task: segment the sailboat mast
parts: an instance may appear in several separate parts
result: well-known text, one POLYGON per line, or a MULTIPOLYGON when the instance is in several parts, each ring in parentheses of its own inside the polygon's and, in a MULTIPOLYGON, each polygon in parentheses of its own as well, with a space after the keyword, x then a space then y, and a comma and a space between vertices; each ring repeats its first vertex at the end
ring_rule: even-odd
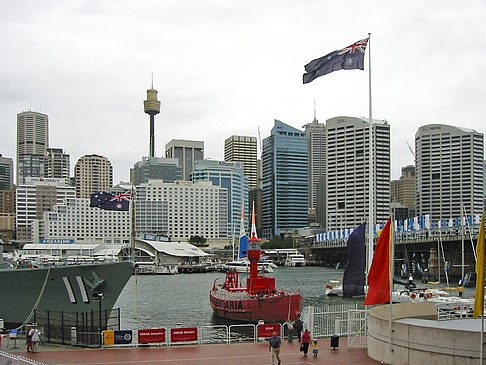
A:
POLYGON ((367 267, 366 271, 368 274, 372 263, 373 255, 373 241, 374 212, 374 186, 373 151, 373 136, 372 138, 373 130, 372 123, 371 80, 371 37, 371 33, 368 33, 368 46, 369 64, 368 62, 369 78, 369 206, 368 229, 368 236, 367 267))

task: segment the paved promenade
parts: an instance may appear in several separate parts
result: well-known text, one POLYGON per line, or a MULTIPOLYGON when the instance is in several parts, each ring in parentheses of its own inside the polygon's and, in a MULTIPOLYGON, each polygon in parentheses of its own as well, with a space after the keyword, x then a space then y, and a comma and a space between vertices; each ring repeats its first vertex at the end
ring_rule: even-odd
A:
MULTIPOLYGON (((271 357, 267 343, 235 343, 198 346, 194 345, 189 346, 155 347, 95 349, 81 349, 51 345, 41 345, 40 352, 35 354, 25 352, 25 345, 20 349, 15 350, 15 354, 20 355, 48 364, 141 364, 145 365, 160 364, 169 364, 228 365, 271 365, 271 357)), ((320 339, 319 344, 319 357, 314 359, 311 352, 306 358, 299 350, 299 344, 295 342, 291 344, 283 343, 281 350, 282 365, 324 364, 343 365, 373 365, 378 363, 367 356, 366 349, 355 349, 347 350, 345 339, 340 339, 340 348, 332 350, 329 339, 320 339)), ((4 346, 2 351, 14 352, 4 346)))

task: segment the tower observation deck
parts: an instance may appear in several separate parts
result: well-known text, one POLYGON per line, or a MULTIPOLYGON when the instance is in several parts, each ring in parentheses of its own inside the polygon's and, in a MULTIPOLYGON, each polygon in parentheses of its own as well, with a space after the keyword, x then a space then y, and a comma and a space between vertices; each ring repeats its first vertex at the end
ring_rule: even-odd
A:
POLYGON ((152 88, 147 90, 147 100, 144 101, 144 112, 150 116, 150 128, 149 151, 149 157, 155 157, 154 133, 154 127, 155 115, 160 113, 160 109, 161 103, 157 98, 157 90, 153 89, 153 84, 152 88))

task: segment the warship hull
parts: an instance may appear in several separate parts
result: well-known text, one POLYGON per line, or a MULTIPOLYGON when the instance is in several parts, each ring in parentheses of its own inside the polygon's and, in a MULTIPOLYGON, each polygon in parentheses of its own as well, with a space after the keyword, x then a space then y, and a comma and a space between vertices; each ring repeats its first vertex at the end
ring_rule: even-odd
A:
POLYGON ((32 322, 34 318, 32 314, 34 309, 41 310, 72 312, 85 312, 93 310, 111 310, 120 294, 133 272, 133 264, 129 262, 113 262, 111 263, 57 266, 23 269, 10 269, 0 270, 0 319, 4 320, 6 326, 18 325, 28 321, 32 322))

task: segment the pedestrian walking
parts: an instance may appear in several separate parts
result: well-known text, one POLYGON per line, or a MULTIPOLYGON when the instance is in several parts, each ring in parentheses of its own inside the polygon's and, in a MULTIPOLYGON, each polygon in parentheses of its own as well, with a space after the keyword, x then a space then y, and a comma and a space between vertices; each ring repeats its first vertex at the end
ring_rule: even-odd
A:
POLYGON ((304 354, 304 357, 307 357, 307 355, 309 347, 311 341, 311 337, 309 332, 308 329, 305 329, 304 333, 302 335, 302 341, 301 343, 304 354))
POLYGON ((288 343, 292 343, 293 341, 293 331, 294 327, 293 323, 289 318, 285 323, 286 327, 287 325, 288 335, 288 343))
POLYGON ((34 333, 34 328, 30 326, 28 326, 26 332, 26 338, 27 352, 32 352, 33 350, 32 337, 33 331, 34 333))
POLYGON ((318 354, 318 344, 317 340, 314 340, 313 343, 313 354, 314 358, 317 358, 318 354))
POLYGON ((32 346, 33 350, 31 351, 34 353, 38 353, 39 351, 38 349, 40 338, 41 333, 37 327, 38 326, 34 326, 32 336, 32 346))
POLYGON ((301 333, 303 329, 303 322, 301 319, 301 315, 300 313, 296 316, 298 317, 296 321, 295 320, 293 324, 294 328, 294 334, 297 334, 298 340, 300 343, 301 341, 301 333))
POLYGON ((276 365, 281 365, 280 352, 281 338, 278 336, 276 332, 273 332, 272 336, 269 341, 269 346, 270 344, 269 351, 271 352, 272 360, 272 365, 275 365, 275 359, 278 361, 276 365))

